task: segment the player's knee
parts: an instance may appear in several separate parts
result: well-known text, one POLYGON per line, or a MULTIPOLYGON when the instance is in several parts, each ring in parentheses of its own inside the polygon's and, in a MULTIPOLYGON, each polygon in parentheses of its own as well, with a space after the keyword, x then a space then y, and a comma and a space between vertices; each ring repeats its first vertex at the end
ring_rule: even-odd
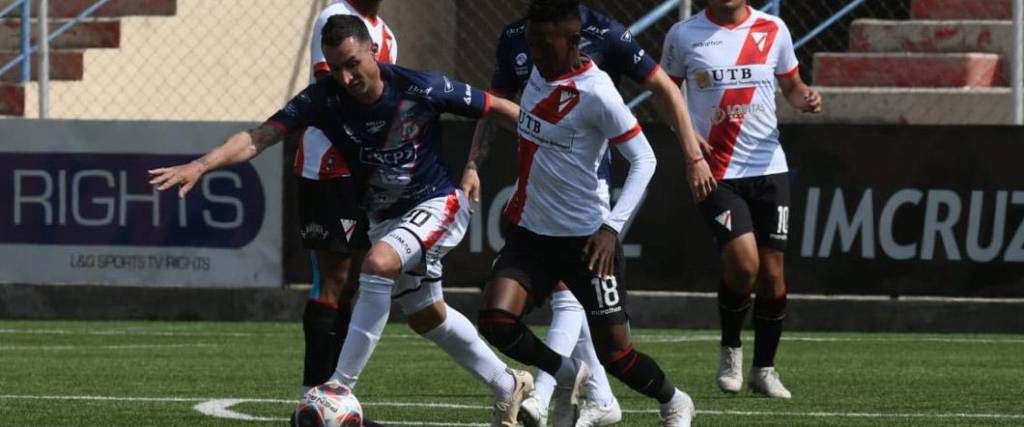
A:
POLYGON ((376 248, 367 254, 362 264, 361 270, 363 274, 385 277, 395 277, 400 273, 401 267, 401 262, 395 254, 389 252, 382 247, 380 251, 376 248))
POLYGON ((753 289, 758 279, 759 269, 757 259, 751 260, 741 260, 727 266, 724 273, 726 285, 733 291, 739 293, 750 293, 753 289))
POLYGON ((489 343, 503 352, 514 346, 522 334, 522 323, 516 316, 509 312, 495 309, 487 309, 479 311, 478 324, 478 328, 481 335, 489 343))

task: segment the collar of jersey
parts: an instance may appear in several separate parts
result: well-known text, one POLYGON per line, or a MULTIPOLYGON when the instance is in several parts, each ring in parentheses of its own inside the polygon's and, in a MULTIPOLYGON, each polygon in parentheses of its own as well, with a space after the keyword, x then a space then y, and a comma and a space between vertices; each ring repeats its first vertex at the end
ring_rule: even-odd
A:
POLYGON ((592 60, 585 54, 581 52, 580 55, 585 61, 585 65, 575 70, 572 70, 566 73, 556 77, 552 79, 544 79, 549 83, 565 80, 569 79, 582 74, 590 70, 594 65, 592 60))
POLYGON ((721 27, 725 28, 729 30, 733 30, 741 26, 749 20, 754 14, 752 9, 749 5, 745 6, 747 14, 741 21, 735 24, 729 24, 716 21, 716 20, 710 12, 709 14, 709 9, 704 9, 704 15, 707 20, 712 23, 721 27))

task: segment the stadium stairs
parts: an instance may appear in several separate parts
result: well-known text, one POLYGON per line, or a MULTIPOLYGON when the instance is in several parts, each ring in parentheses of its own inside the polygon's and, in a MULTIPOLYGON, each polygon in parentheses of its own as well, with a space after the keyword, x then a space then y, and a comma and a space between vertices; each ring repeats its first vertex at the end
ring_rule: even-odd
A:
POLYGON ((849 31, 849 51, 842 53, 819 53, 815 55, 813 82, 825 99, 826 111, 817 116, 800 115, 780 101, 780 120, 790 122, 808 122, 894 124, 1011 124, 1011 91, 1007 83, 1011 68, 1013 27, 1011 0, 912 0, 910 20, 857 19, 853 22, 849 31))
MULTIPOLYGON (((86 49, 105 48, 119 48, 121 35, 121 18, 128 16, 174 16, 177 9, 177 0, 113 0, 84 21, 77 24, 51 44, 50 59, 50 79, 61 81, 81 81, 84 76, 84 54, 86 49)), ((23 116, 25 112, 25 87, 17 83, 20 77, 20 68, 16 67, 0 77, 0 115, 11 116, 23 116)), ((0 64, 5 64, 20 54, 21 17, 0 18, 0 64)), ((97 0, 60 0, 50 2, 50 32, 55 31, 90 6, 97 0)), ((38 80, 39 54, 32 56, 32 80, 38 80)), ((37 45, 38 19, 32 19, 32 44, 37 45)), ((37 0, 33 0, 32 11, 35 15, 38 11, 37 0)))

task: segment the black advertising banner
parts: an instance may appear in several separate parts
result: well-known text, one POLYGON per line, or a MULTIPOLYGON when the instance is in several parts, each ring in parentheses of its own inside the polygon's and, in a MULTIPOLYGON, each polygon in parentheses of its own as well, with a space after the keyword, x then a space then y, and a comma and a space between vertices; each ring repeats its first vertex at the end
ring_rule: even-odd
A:
MULTIPOLYGON (((780 128, 791 171, 792 194, 786 272, 790 292, 825 294, 926 295, 993 297, 1024 297, 1024 167, 1017 164, 1024 158, 1024 129, 1008 127, 966 127, 791 125, 780 128)), ((715 292, 720 274, 719 252, 690 196, 683 169, 682 154, 671 133, 661 124, 647 124, 644 129, 660 161, 642 208, 624 234, 629 289, 715 292)), ((484 193, 462 244, 445 258, 445 282, 455 286, 479 286, 486 280, 493 257, 503 244, 501 210, 514 191, 516 160, 514 139, 509 133, 502 132, 481 172, 484 193)), ((445 123, 445 151, 456 179, 461 173, 475 123, 451 120, 445 123)), ((613 162, 613 190, 620 188, 629 165, 616 155, 613 162)), ((289 247, 295 248, 294 223, 286 218, 289 247)), ((288 263, 290 269, 309 269, 305 264, 288 263)))

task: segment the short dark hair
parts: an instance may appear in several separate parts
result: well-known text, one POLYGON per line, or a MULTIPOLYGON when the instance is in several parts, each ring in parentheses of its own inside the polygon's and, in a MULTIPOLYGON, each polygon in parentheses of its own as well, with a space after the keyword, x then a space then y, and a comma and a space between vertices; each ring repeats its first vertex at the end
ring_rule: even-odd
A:
POLYGON ((532 23, 564 22, 568 20, 581 21, 579 0, 532 0, 529 5, 527 16, 527 20, 532 23))
POLYGON ((371 37, 362 19, 351 15, 334 15, 329 18, 321 31, 321 45, 330 48, 336 48, 345 40, 351 37, 361 43, 372 43, 371 37))

